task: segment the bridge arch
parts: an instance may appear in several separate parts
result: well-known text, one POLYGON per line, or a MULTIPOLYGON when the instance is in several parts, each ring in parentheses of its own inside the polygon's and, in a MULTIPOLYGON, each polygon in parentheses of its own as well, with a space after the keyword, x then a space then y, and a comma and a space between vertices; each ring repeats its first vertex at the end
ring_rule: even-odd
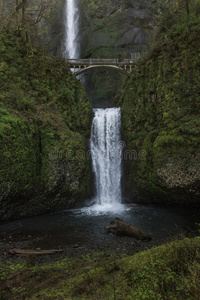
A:
POLYGON ((74 75, 77 76, 89 70, 99 68, 105 68, 115 70, 129 77, 130 77, 131 73, 124 69, 123 69, 116 65, 117 66, 113 65, 92 65, 90 66, 86 66, 80 69, 76 72, 74 72, 74 75))
POLYGON ((124 59, 120 60, 115 58, 113 59, 102 59, 90 58, 88 59, 67 59, 68 64, 71 69, 74 69, 74 75, 77 76, 88 70, 95 68, 106 68, 115 70, 129 77, 131 74, 133 70, 133 68, 136 64, 136 58, 134 59, 124 59))

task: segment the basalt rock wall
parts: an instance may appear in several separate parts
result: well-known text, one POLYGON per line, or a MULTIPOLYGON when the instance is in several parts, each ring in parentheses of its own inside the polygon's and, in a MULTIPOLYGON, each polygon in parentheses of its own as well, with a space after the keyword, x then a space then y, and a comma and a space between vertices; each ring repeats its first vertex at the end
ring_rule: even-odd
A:
MULTIPOLYGON (((136 53, 143 53, 147 48, 147 44, 153 39, 154 31, 154 17, 152 5, 153 1, 126 1, 116 0, 102 1, 80 0, 79 5, 81 14, 80 19, 81 27, 80 31, 82 55, 83 57, 106 58, 117 58, 119 59, 135 57, 136 53)), ((93 106, 98 107, 106 107, 115 105, 113 101, 118 91, 122 89, 127 79, 125 76, 113 71, 103 69, 88 72, 85 76, 85 87, 93 106)))
POLYGON ((0 86, 1 91, 0 106, 0 220, 6 220, 12 218, 18 218, 56 211, 80 205, 88 198, 92 196, 92 173, 90 159, 88 155, 88 146, 93 113, 87 96, 80 82, 76 80, 63 59, 55 58, 38 49, 33 48, 25 32, 20 28, 4 27, 0 33, 0 75, 1 79, 0 86))
POLYGON ((199 204, 200 200, 200 113, 200 99, 199 95, 200 85, 200 73, 199 69, 200 59, 198 46, 200 38, 199 14, 195 11, 189 15, 180 15, 178 20, 160 33, 155 44, 149 53, 140 60, 121 95, 118 105, 122 105, 122 126, 123 138, 126 144, 124 151, 124 168, 125 172, 124 189, 132 201, 142 201, 162 203, 199 204))

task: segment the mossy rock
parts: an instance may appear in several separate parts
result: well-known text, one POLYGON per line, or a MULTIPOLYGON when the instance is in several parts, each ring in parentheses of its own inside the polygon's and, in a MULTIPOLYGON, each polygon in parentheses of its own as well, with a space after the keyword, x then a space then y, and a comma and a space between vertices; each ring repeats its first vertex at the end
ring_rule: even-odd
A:
POLYGON ((0 138, 1 142, 0 155, 1 168, 0 175, 0 219, 16 218, 49 212, 76 206, 81 204, 84 200, 92 195, 92 176, 91 163, 87 155, 91 124, 93 113, 89 101, 81 84, 73 75, 63 59, 55 58, 38 49, 31 48, 24 39, 24 33, 20 31, 11 29, 5 27, 0 33, 0 40, 1 46, 0 50, 1 58, 0 66, 1 78, 1 88, 0 109, 1 113, 0 138))
POLYGON ((143 57, 135 68, 122 93, 118 98, 118 102, 122 104, 122 130, 123 138, 126 143, 128 151, 136 151, 137 158, 125 163, 125 171, 124 188, 130 198, 150 202, 190 204, 199 204, 200 198, 199 192, 200 186, 199 152, 200 140, 199 121, 200 117, 199 110, 199 72, 200 56, 190 54, 198 52, 196 42, 199 38, 200 29, 199 22, 199 17, 194 10, 189 17, 184 15, 166 32, 157 36, 158 41, 154 48, 143 57), (140 151, 146 151, 146 159, 142 160, 137 157, 140 151))

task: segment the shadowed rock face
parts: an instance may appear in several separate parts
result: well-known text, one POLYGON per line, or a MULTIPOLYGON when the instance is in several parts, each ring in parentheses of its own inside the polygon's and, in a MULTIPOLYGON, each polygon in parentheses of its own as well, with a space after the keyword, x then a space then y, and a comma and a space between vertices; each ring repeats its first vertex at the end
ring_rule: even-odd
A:
MULTIPOLYGON (((113 1, 102 1, 95 5, 94 1, 88 0, 84 1, 80 0, 82 19, 81 33, 82 41, 82 47, 83 55, 87 55, 88 48, 93 47, 102 46, 123 47, 123 52, 120 48, 118 52, 123 53, 123 55, 130 55, 130 52, 143 51, 147 43, 151 38, 153 27, 153 17, 151 9, 151 4, 153 1, 136 1, 137 0, 129 1, 123 1, 119 0, 113 1), (84 5, 86 1, 88 5, 84 5)), ((111 56, 117 53, 110 53, 111 56)))
MULTIPOLYGON (((81 24, 80 29, 80 36, 82 57, 107 58, 130 58, 136 53, 146 51, 147 43, 152 39, 152 35, 154 31, 151 1, 123 1, 119 0, 111 1, 104 1, 80 0, 79 2, 81 15, 80 20, 81 24)), ((107 70, 96 70, 85 73, 85 88, 93 106, 96 107, 112 107, 113 105, 112 101, 120 90, 122 89, 127 79, 126 76, 107 70)))
MULTIPOLYGON (((153 24, 152 3, 155 1, 135 0, 124 1, 120 0, 97 1, 89 0, 77 0, 80 8, 80 35, 82 55, 87 55, 88 49, 92 47, 104 46, 115 47, 123 47, 123 51, 116 51, 121 53, 124 51, 123 55, 136 51, 143 51, 146 45, 151 39, 152 33, 154 28, 153 24)), ((31 0, 26 2, 25 9, 26 19, 37 18, 40 11, 42 8, 44 17, 37 24, 34 29, 38 32, 41 38, 41 42, 49 47, 53 54, 58 55, 61 53, 62 43, 63 43, 64 19, 63 15, 65 0, 48 0, 48 6, 45 2, 37 0, 31 0)), ((3 2, 3 5, 0 9, 0 14, 6 18, 14 12, 17 6, 15 1, 9 0, 3 2)), ((22 10, 18 8, 18 21, 22 14, 22 10)), ((117 54, 110 51, 111 56, 117 54)), ((95 52, 93 48, 92 55, 95 52)))

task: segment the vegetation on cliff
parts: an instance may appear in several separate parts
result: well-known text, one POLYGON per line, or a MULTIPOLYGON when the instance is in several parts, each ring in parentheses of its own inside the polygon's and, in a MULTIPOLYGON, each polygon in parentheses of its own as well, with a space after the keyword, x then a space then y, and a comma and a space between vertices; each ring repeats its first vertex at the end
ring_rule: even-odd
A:
POLYGON ((133 299, 137 300, 144 299, 197 299, 200 292, 200 255, 199 251, 200 243, 200 237, 190 239, 187 238, 180 241, 175 241, 137 254, 133 256, 126 256, 121 258, 100 253, 93 253, 93 255, 84 256, 80 258, 68 258, 49 264, 34 264, 33 260, 22 261, 15 264, 11 263, 0 263, 0 279, 1 285, 0 298, 2 299, 133 299))
POLYGON ((9 0, 0 0, 0 20, 6 22, 13 24, 23 24, 24 27, 26 27, 27 37, 31 38, 35 45, 46 48, 52 54, 57 56, 61 55, 61 50, 64 38, 64 25, 63 21, 64 17, 63 14, 64 0, 15 0, 17 1, 9 0))
MULTIPOLYGON (((70 207, 79 202, 90 194, 90 167, 86 154, 87 149, 86 140, 89 135, 92 113, 85 93, 81 85, 72 75, 64 60, 53 58, 43 51, 33 48, 22 25, 13 29, 4 27, 0 33, 0 166, 0 219, 5 219, 42 213, 70 207)), ((200 120, 199 116, 200 100, 199 94, 200 86, 200 57, 199 53, 200 31, 199 1, 195 1, 196 5, 192 8, 186 5, 179 10, 174 6, 163 17, 159 25, 159 34, 153 47, 140 61, 117 102, 122 105, 123 127, 123 136, 127 145, 125 160, 126 179, 125 184, 126 192, 137 197, 159 201, 186 203, 199 202, 200 162, 199 148, 200 144, 200 120)), ((132 256, 110 256, 105 253, 95 253, 86 257, 68 258, 49 264, 37 264, 31 259, 23 260, 19 258, 15 263, 0 263, 0 299, 147 299, 198 299, 200 292, 200 237, 172 242, 132 256)), ((171 0, 164 3, 181 3, 171 0)))
POLYGON ((53 58, 42 50, 33 48, 22 25, 13 28, 5 26, 0 33, 0 75, 1 79, 0 86, 1 91, 0 102, 0 138, 1 142, 0 153, 0 163, 1 167, 0 174, 0 218, 4 219, 27 216, 70 207, 90 195, 90 163, 86 156, 87 146, 86 140, 89 136, 92 116, 92 111, 84 90, 80 82, 76 80, 63 59, 53 58))
MULTIPOLYGON (((200 38, 200 24, 199 1, 196 1, 196 5, 189 8, 189 13, 184 5, 179 11, 176 6, 171 6, 171 10, 165 10, 160 21, 157 37, 149 52, 139 62, 125 88, 118 103, 122 105, 123 127, 123 136, 127 144, 127 150, 132 151, 132 157, 129 156, 129 161, 125 163, 126 176, 125 189, 129 194, 136 197, 161 202, 195 203, 199 203, 200 173, 200 156, 199 152, 200 140, 200 99, 199 95, 200 85, 200 72, 199 68, 200 62, 199 48, 200 38), (140 158, 141 150, 144 155, 140 158)), ((173 4, 179 1, 169 1, 173 4)))

